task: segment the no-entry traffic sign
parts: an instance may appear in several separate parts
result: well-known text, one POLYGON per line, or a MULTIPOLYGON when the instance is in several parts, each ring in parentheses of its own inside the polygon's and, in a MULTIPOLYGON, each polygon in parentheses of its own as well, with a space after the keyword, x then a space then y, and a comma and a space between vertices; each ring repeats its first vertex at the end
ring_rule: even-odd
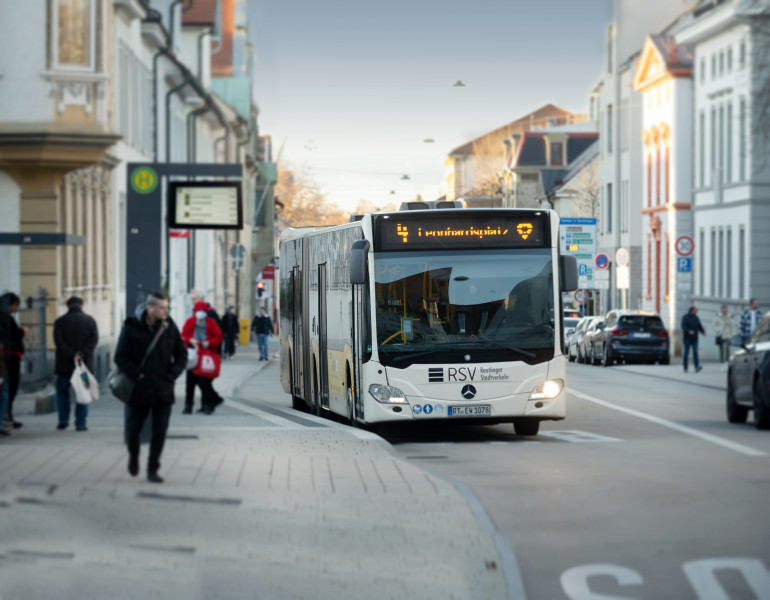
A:
POLYGON ((606 269, 609 264, 609 257, 605 254, 598 254, 595 260, 595 263, 598 269, 606 269))

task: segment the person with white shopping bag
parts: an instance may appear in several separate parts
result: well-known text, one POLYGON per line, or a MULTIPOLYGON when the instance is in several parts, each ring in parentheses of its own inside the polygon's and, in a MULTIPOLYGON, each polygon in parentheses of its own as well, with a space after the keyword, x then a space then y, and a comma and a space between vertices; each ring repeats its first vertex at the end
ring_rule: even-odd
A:
POLYGON ((184 414, 192 413, 194 397, 194 391, 196 386, 201 389, 201 407, 200 412, 210 416, 223 400, 213 387, 213 381, 219 374, 221 365, 220 346, 222 339, 221 330, 213 318, 208 316, 206 303, 201 301, 194 306, 195 314, 187 320, 183 326, 181 334, 187 348, 196 350, 197 358, 192 368, 188 368, 184 414))
MULTIPOLYGON (((67 300, 68 312, 54 321, 54 340, 56 347, 55 363, 56 383, 56 397, 58 413, 58 422, 57 429, 62 430, 68 428, 71 410, 70 391, 72 377, 80 360, 89 372, 93 372, 93 358, 99 339, 97 324, 93 318, 83 312, 83 299, 74 296, 67 300)), ((75 409, 75 427, 78 432, 87 432, 87 420, 89 404, 77 402, 75 409)), ((91 387, 98 390, 98 385, 91 387)))

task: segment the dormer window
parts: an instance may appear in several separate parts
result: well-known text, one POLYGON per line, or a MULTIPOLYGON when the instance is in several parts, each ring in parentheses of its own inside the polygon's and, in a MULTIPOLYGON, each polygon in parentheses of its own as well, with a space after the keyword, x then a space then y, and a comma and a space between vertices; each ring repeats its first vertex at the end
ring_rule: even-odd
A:
POLYGON ((95 67, 95 0, 53 0, 53 35, 52 54, 55 68, 69 70, 84 70, 93 71, 95 67))
POLYGON ((551 166, 563 166, 563 142, 555 142, 551 144, 551 166))

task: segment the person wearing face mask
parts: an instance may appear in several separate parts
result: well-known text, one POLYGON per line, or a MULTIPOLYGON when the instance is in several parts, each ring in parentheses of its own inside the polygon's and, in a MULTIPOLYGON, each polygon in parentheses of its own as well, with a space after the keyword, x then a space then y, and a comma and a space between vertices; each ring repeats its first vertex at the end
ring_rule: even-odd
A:
MULTIPOLYGON (((202 301, 198 301, 194 306, 194 315, 185 322, 181 334, 187 348, 202 348, 210 350, 218 355, 222 339, 221 330, 214 319, 208 316, 208 305, 202 301)), ((210 415, 223 400, 214 389, 212 379, 195 374, 193 369, 187 369, 185 405, 182 414, 192 414, 196 386, 201 389, 201 408, 198 412, 210 415)))

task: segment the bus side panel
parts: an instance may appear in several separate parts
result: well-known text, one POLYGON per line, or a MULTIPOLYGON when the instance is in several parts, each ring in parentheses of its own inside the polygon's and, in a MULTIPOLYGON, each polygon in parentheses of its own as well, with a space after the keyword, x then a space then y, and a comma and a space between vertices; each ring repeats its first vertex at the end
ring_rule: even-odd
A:
MULTIPOLYGON (((280 375, 283 388, 286 393, 294 394, 295 390, 292 389, 292 361, 299 347, 299 341, 295 333, 295 319, 301 318, 294 287, 300 285, 297 274, 300 258, 298 251, 300 240, 290 240, 281 244, 279 254, 280 308, 279 325, 280 347, 280 375)), ((296 376, 294 381, 295 387, 300 381, 296 376)))

